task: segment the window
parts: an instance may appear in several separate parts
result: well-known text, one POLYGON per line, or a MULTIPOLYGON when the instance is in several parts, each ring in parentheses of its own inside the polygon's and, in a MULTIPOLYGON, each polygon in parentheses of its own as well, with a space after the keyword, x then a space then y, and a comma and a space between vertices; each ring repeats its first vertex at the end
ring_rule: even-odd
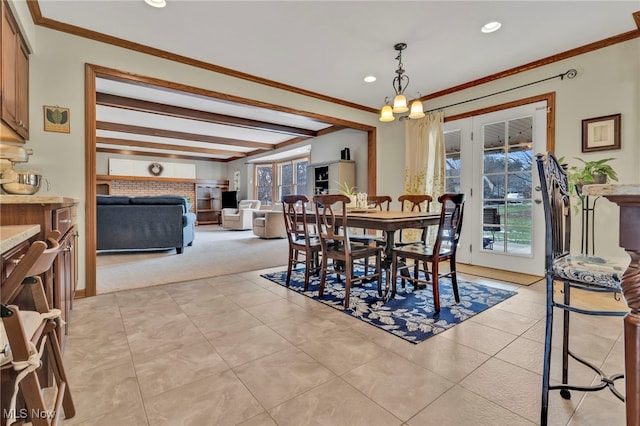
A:
POLYGON ((283 195, 306 194, 307 190, 307 167, 309 163, 309 157, 304 157, 295 159, 273 163, 256 165, 255 190, 257 197, 263 205, 270 205, 274 202, 282 199, 283 195))
POLYGON ((460 181, 460 156, 461 130, 455 130, 453 131, 445 132, 444 134, 446 157, 446 164, 445 168, 446 172, 445 183, 445 192, 450 192, 457 193, 461 192, 460 181))
POLYGON ((273 187, 273 167, 272 163, 267 165, 256 165, 255 190, 256 198, 261 201, 262 204, 266 205, 270 205, 272 201, 273 187))

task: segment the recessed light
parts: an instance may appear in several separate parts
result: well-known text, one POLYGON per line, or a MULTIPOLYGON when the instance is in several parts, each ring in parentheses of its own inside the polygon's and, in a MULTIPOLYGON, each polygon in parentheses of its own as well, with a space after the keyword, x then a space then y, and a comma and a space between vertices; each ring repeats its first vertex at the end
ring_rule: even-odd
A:
POLYGON ((496 21, 492 21, 484 25, 480 30, 484 33, 491 33, 496 31, 501 28, 501 23, 496 21))
POLYGON ((371 75, 364 77, 364 81, 368 83, 374 82, 376 81, 376 77, 371 75))
POLYGON ((158 8, 162 8, 166 6, 166 1, 164 0, 145 0, 146 3, 151 6, 158 8))

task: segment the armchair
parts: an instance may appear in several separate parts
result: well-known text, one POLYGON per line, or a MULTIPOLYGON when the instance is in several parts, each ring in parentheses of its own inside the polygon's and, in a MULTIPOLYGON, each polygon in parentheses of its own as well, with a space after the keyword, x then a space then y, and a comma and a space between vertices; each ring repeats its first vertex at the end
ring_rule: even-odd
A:
POLYGON ((280 202, 276 202, 271 210, 263 210, 253 211, 253 233, 261 238, 269 239, 272 238, 285 238, 287 235, 285 225, 283 210, 283 204, 280 202))
POLYGON ((260 209, 261 202, 258 200, 244 200, 240 201, 237 209, 231 208, 223 208, 221 217, 222 221, 222 226, 224 229, 235 230, 247 230, 252 228, 253 212, 260 209))

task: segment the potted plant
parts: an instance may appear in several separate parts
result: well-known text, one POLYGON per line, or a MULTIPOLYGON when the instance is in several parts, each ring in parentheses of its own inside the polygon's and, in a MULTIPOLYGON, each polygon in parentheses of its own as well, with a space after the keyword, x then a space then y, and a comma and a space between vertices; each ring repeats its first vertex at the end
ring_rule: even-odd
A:
POLYGON ((587 161, 576 157, 582 164, 583 167, 573 166, 568 169, 568 178, 572 191, 575 189, 579 195, 584 184, 603 184, 608 182, 608 180, 618 181, 617 173, 608 162, 615 159, 613 158, 607 158, 595 161, 587 161))
POLYGON ((341 183, 337 182, 335 182, 339 184, 338 191, 340 194, 348 196, 351 200, 347 207, 354 207, 356 206, 357 194, 357 190, 355 186, 350 186, 345 182, 341 183))

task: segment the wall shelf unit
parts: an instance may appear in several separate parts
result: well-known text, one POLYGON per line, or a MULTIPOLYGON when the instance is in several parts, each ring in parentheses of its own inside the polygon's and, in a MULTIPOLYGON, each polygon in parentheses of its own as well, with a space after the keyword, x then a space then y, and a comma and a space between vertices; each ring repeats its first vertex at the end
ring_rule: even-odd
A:
POLYGON ((215 224, 220 224, 220 218, 222 207, 222 191, 228 190, 228 180, 222 181, 197 181, 195 185, 196 200, 195 205, 195 212, 197 217, 196 221, 196 225, 215 224))
POLYGON ((331 162, 311 164, 307 168, 308 184, 308 194, 311 196, 321 194, 334 194, 338 193, 341 186, 347 185, 351 187, 355 186, 355 161, 351 160, 339 160, 331 162))

